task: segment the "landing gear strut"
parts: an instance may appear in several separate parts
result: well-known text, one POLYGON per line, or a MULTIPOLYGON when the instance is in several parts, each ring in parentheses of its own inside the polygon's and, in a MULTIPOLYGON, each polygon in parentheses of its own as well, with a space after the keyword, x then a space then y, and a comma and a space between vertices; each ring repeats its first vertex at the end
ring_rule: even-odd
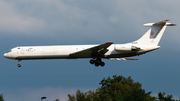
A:
POLYGON ((90 64, 94 64, 97 68, 99 65, 103 67, 105 64, 106 63, 102 62, 101 58, 96 58, 98 59, 92 59, 90 60, 90 64))
POLYGON ((18 60, 18 65, 16 66, 21 67, 20 61, 22 60, 18 60))

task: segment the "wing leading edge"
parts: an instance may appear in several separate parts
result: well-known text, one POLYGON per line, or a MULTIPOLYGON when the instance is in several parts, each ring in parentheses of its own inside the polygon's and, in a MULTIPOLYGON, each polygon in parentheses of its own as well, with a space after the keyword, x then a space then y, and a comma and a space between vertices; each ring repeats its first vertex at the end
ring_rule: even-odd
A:
POLYGON ((111 44, 112 46, 113 42, 105 42, 107 43, 103 44, 90 48, 80 51, 70 54, 70 57, 74 57, 74 58, 78 57, 82 57, 83 58, 84 57, 89 57, 90 58, 95 57, 93 58, 97 57, 101 57, 109 50, 107 49, 111 44))

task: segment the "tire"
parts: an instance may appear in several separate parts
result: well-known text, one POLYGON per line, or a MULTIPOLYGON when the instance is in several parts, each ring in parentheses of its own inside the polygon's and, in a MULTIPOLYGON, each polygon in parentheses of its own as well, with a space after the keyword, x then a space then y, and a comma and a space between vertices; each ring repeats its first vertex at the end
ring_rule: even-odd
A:
POLYGON ((90 64, 94 64, 95 62, 96 61, 91 59, 90 62, 90 64))
POLYGON ((99 66, 99 63, 97 62, 96 61, 94 65, 97 67, 99 66))
POLYGON ((102 62, 99 64, 103 67, 105 64, 106 63, 102 62))
POLYGON ((21 67, 21 65, 19 64, 16 66, 21 67))

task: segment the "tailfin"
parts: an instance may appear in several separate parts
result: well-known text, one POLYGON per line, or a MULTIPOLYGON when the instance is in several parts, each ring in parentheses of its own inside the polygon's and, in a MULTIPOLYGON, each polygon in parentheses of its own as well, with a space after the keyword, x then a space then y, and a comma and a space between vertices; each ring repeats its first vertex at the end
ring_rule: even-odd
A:
POLYGON ((163 20, 163 21, 155 23, 148 23, 143 25, 146 26, 151 27, 139 40, 135 41, 136 43, 140 44, 144 44, 149 45, 149 44, 157 46, 165 30, 167 26, 175 26, 175 24, 167 23, 169 20, 163 20))

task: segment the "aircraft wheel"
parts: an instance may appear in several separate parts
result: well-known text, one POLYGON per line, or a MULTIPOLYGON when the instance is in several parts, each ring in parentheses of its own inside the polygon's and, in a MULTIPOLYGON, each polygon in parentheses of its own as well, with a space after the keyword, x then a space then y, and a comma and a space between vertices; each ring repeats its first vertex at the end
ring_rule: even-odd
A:
POLYGON ((21 64, 16 65, 19 67, 21 67, 21 64))
POLYGON ((94 64, 95 62, 96 61, 91 59, 90 62, 90 64, 94 64))
POLYGON ((103 67, 105 64, 106 63, 102 62, 99 64, 103 67))
POLYGON ((16 66, 21 67, 20 61, 22 60, 18 60, 18 65, 16 66))
POLYGON ((97 62, 96 61, 94 65, 97 67, 99 66, 99 63, 97 62))

